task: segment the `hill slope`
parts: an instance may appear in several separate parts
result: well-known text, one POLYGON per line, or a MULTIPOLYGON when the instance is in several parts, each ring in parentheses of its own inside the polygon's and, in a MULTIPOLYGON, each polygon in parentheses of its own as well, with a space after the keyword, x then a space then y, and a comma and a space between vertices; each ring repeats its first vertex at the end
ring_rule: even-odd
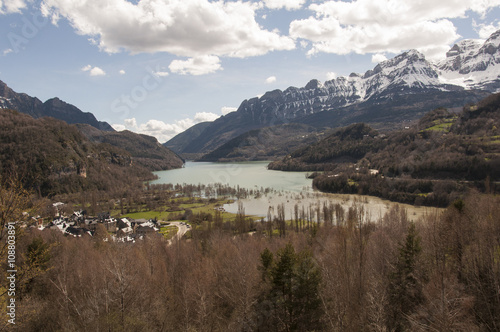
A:
POLYGON ((319 140, 325 133, 319 132, 314 127, 301 124, 286 124, 275 126, 252 130, 237 137, 224 144, 220 147, 200 158, 200 161, 236 161, 259 160, 273 160, 284 156, 299 148, 313 143, 319 140))
POLYGON ((381 145, 381 139, 379 139, 378 132, 365 124, 361 123, 351 125, 345 128, 340 129, 334 133, 314 144, 303 147, 293 152, 281 160, 273 162, 268 166, 269 169, 289 171, 311 171, 332 169, 336 163, 356 162, 365 156, 367 152, 379 149, 381 145))
POLYGON ((173 151, 177 153, 182 153, 186 147, 190 143, 192 139, 198 137, 205 129, 211 125, 211 122, 203 122, 194 125, 183 132, 175 136, 167 142, 162 144, 173 151))
POLYGON ((146 168, 152 171, 165 170, 182 167, 184 161, 176 154, 158 142, 156 138, 142 134, 138 134, 128 131, 115 132, 101 131, 89 125, 82 124, 78 124, 77 127, 90 141, 98 143, 106 143, 124 150, 130 153, 133 162, 146 168))
POLYGON ((69 125, 62 121, 49 118, 34 119, 27 115, 11 110, 2 110, 0 114, 0 176, 7 178, 13 175, 20 175, 24 186, 33 190, 43 196, 92 190, 117 190, 122 191, 131 187, 140 186, 140 181, 153 178, 153 174, 145 168, 134 163, 131 154, 124 150, 106 143, 91 142, 74 125, 69 125))
POLYGON ((387 135, 378 135, 366 125, 360 124, 343 129, 319 142, 308 147, 296 151, 279 161, 271 163, 268 168, 283 170, 315 170, 330 171, 315 177, 313 185, 320 190, 329 192, 367 194, 409 203, 445 206, 471 186, 483 192, 497 191, 500 178, 500 100, 500 94, 494 94, 475 105, 467 105, 458 114, 445 109, 437 109, 427 114, 413 127, 393 132, 387 135))

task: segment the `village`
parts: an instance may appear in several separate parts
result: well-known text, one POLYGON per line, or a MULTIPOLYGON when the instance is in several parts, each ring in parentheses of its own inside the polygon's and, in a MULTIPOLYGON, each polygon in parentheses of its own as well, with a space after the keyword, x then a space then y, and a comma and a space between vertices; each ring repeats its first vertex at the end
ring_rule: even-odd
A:
POLYGON ((110 216, 109 212, 98 213, 97 216, 89 216, 84 210, 74 211, 70 216, 63 214, 61 207, 65 205, 61 201, 53 204, 57 212, 55 218, 45 226, 40 218, 36 223, 36 227, 41 230, 48 229, 55 229, 60 231, 67 236, 79 237, 88 236, 94 237, 100 231, 110 236, 105 236, 105 240, 111 240, 115 242, 135 242, 149 236, 164 237, 170 241, 174 236, 178 239, 182 238, 192 227, 187 223, 182 221, 161 221, 156 218, 150 219, 115 218, 110 216))

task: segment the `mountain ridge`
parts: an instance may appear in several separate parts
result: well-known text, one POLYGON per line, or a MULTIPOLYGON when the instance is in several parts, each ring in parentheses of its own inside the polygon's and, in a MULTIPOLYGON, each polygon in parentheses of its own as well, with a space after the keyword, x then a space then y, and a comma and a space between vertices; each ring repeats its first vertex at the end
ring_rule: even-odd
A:
POLYGON ((75 106, 65 102, 56 97, 43 102, 36 97, 32 97, 25 93, 19 93, 10 88, 7 84, 0 80, 0 109, 12 109, 31 116, 36 119, 47 116, 61 120, 69 124, 86 123, 98 129, 108 131, 115 131, 107 122, 98 121, 92 113, 82 111, 75 106))
POLYGON ((214 150, 230 140, 250 130, 292 122, 297 122, 315 126, 335 128, 361 121, 369 123, 386 122, 390 126, 402 121, 415 120, 427 112, 438 107, 462 107, 466 102, 475 103, 490 94, 500 90, 500 30, 493 34, 485 41, 469 40, 458 43, 449 50, 445 60, 434 62, 428 61, 423 54, 415 50, 410 50, 378 64, 372 69, 362 74, 353 73, 347 77, 342 76, 323 83, 315 79, 311 80, 302 88, 290 87, 284 90, 267 91, 263 96, 244 100, 236 111, 218 119, 204 129, 198 136, 188 137, 189 142, 180 153, 206 153, 214 150))

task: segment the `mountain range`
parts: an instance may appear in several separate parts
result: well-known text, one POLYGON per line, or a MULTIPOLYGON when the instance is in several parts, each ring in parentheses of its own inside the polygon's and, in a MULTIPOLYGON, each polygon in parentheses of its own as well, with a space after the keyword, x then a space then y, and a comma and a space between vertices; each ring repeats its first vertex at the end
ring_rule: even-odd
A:
POLYGON ((32 97, 24 93, 17 93, 5 84, 4 82, 0 81, 0 109, 11 109, 31 116, 35 119, 45 117, 52 117, 63 121, 69 124, 74 124, 81 123, 90 125, 98 129, 106 131, 115 131, 107 122, 98 121, 92 113, 82 111, 76 107, 63 101, 58 98, 53 98, 43 102, 36 97, 32 97))
POLYGON ((346 77, 341 77, 322 83, 314 78, 303 88, 290 87, 285 90, 275 90, 266 93, 262 96, 244 100, 236 111, 220 118, 209 124, 204 123, 201 127, 180 134, 164 144, 178 153, 207 153, 213 151, 248 131, 288 123, 300 123, 315 127, 319 133, 329 128, 336 128, 359 122, 365 122, 377 129, 386 129, 405 126, 404 124, 422 117, 426 112, 439 107, 445 107, 451 109, 460 109, 466 104, 473 104, 490 94, 500 91, 500 30, 491 35, 486 41, 474 40, 464 40, 456 44, 448 51, 444 60, 432 62, 426 59, 424 55, 415 50, 410 50, 383 62, 363 74, 354 73, 346 77), (170 143, 182 142, 181 146, 170 143))

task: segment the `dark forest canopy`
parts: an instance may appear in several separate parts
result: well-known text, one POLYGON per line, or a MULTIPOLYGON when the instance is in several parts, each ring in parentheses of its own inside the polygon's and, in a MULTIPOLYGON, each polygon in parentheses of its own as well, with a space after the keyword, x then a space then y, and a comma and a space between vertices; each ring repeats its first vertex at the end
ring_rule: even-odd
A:
MULTIPOLYGON (((100 190, 125 189, 131 186, 140 185, 140 180, 151 179, 153 175, 149 169, 134 160, 134 156, 127 151, 106 142, 91 141, 79 131, 77 127, 52 118, 33 119, 32 117, 10 110, 1 110, 0 115, 0 174, 5 178, 13 175, 20 178, 25 187, 43 196, 50 196, 55 194, 76 192, 84 190, 100 190)), ((177 167, 182 166, 182 162, 176 155, 177 167)))
POLYGON ((77 128, 91 141, 97 143, 106 143, 122 149, 126 151, 131 155, 133 162, 146 168, 152 171, 166 170, 183 167, 184 161, 175 153, 166 147, 159 143, 155 137, 142 134, 138 134, 127 130, 118 132, 103 131, 86 124, 76 124, 77 128))

